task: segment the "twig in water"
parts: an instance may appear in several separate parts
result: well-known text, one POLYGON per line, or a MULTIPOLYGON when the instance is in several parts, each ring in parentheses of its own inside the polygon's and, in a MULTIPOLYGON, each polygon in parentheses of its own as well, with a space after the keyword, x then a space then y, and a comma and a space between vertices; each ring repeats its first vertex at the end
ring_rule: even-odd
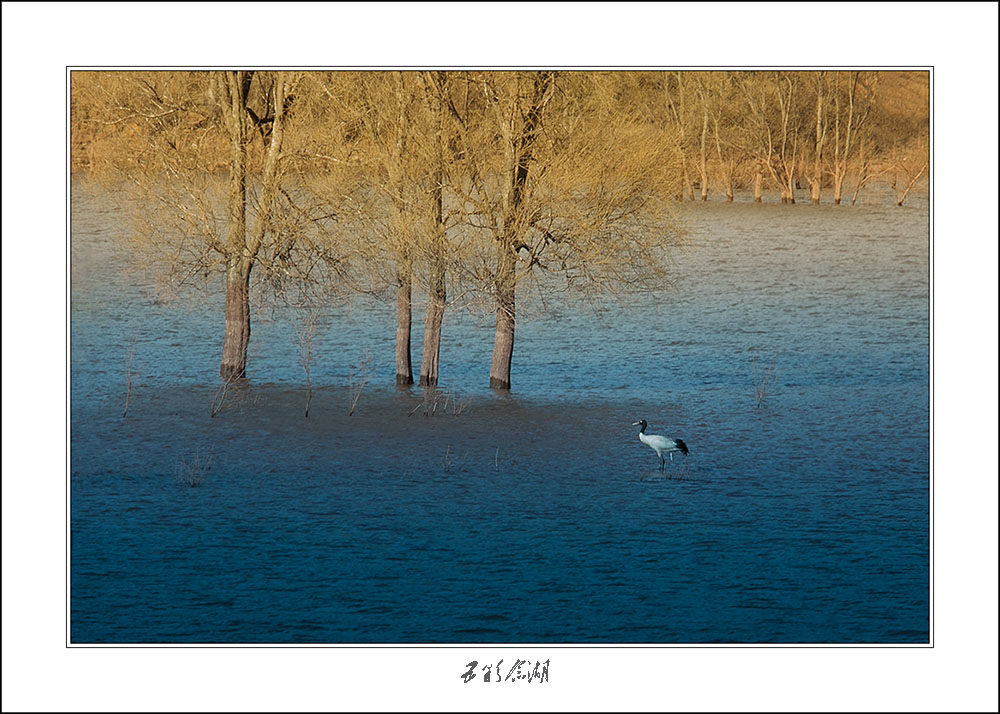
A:
POLYGON ((430 416, 436 408, 439 394, 436 388, 432 387, 426 387, 423 391, 420 400, 407 416, 411 416, 423 407, 423 416, 430 416))
POLYGON ((216 393, 212 403, 211 418, 214 418, 222 408, 229 386, 240 379, 238 377, 232 377, 226 380, 216 393))
POLYGON ((203 483, 206 473, 210 469, 214 456, 214 447, 208 455, 207 459, 203 458, 200 450, 195 452, 191 458, 181 457, 181 464, 178 466, 175 479, 178 483, 192 487, 198 487, 203 483))
MULTIPOLYGON (((469 402, 465 400, 459 400, 451 394, 449 397, 449 402, 452 407, 452 412, 454 416, 459 416, 468 408, 469 402)), ((448 403, 446 405, 445 411, 447 411, 448 403)))
POLYGON ((364 357, 359 362, 357 374, 352 370, 350 377, 350 385, 352 397, 351 406, 349 412, 349 416, 353 415, 359 401, 362 392, 368 380, 369 372, 372 358, 370 349, 366 349, 364 357))
POLYGON ((126 377, 126 397, 123 411, 122 418, 126 416, 129 408, 131 391, 132 391, 132 366, 137 338, 133 338, 130 345, 127 358, 126 377))
POLYGON ((458 416, 468 408, 468 402, 459 399, 451 393, 443 393, 433 387, 427 387, 424 390, 420 400, 409 413, 408 416, 411 416, 422 408, 424 416, 432 416, 436 414, 437 409, 440 405, 442 409, 442 413, 447 414, 450 407, 454 416, 458 416))
POLYGON ((304 370, 307 390, 307 396, 304 415, 308 419, 312 395, 312 389, 310 371, 310 366, 314 356, 312 348, 312 340, 318 330, 318 321, 315 314, 309 314, 305 320, 295 328, 300 350, 299 361, 304 370))
POLYGON ((778 372, 776 368, 776 357, 772 356, 771 363, 767 369, 762 369, 758 367, 758 356, 754 354, 753 363, 753 376, 754 386, 757 408, 760 408, 762 403, 773 385, 776 379, 778 372))
POLYGON ((916 175, 911 178, 902 194, 896 203, 897 206, 902 206, 913 186, 928 167, 925 163, 916 175))

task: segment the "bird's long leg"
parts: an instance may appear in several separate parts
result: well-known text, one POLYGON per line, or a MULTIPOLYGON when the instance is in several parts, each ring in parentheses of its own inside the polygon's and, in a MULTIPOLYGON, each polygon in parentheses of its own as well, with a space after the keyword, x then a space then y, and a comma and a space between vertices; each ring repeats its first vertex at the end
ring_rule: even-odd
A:
POLYGON ((660 458, 660 469, 658 469, 662 472, 664 471, 665 461, 662 457, 661 455, 660 458))

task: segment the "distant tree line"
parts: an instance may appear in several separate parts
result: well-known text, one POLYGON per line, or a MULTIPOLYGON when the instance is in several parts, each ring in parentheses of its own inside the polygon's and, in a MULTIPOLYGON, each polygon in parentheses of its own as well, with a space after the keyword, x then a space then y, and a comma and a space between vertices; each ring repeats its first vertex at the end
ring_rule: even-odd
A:
POLYGON ((176 286, 207 283, 216 275, 225 275, 225 327, 220 375, 227 384, 246 378, 252 295, 304 307, 321 304, 335 294, 396 295, 396 382, 415 382, 411 360, 412 298, 415 287, 427 295, 419 384, 435 387, 445 311, 450 306, 487 306, 496 316, 489 385, 509 390, 518 300, 525 290, 614 293, 661 288, 667 279, 667 252, 682 240, 672 207, 683 198, 706 200, 712 186, 732 200, 735 192, 751 185, 758 201, 766 188, 778 188, 783 202, 793 202, 804 180, 814 203, 830 188, 835 203, 853 186, 852 202, 871 179, 892 174, 904 188, 900 203, 927 167, 926 75, 900 76, 870 72, 560 72, 546 71, 287 72, 283 71, 83 71, 71 75, 71 162, 117 199, 133 223, 130 248, 176 286))
POLYGON ((855 203, 861 190, 875 178, 888 178, 896 191, 899 206, 928 167, 929 143, 929 89, 927 72, 831 71, 666 72, 661 80, 682 163, 683 198, 706 200, 713 185, 732 202, 736 190, 752 187, 755 201, 761 201, 765 187, 779 190, 781 203, 795 203, 798 189, 807 190, 811 203, 820 203, 824 189, 831 190, 833 203, 841 204, 848 186, 852 188, 851 202, 855 203))

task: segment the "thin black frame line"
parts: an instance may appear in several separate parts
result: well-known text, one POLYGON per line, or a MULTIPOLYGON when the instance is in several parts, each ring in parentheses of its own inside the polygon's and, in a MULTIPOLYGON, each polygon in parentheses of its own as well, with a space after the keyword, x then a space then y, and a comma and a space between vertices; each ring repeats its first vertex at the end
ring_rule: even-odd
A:
POLYGON ((712 643, 636 645, 588 643, 574 644, 507 644, 481 643, 436 645, 432 643, 422 643, 410 645, 400 644, 344 644, 283 643, 267 644, 223 644, 207 643, 203 644, 147 643, 107 643, 74 645, 65 649, 273 649, 498 649, 581 649, 600 650, 663 649, 830 649, 934 649, 933 645, 925 643, 846 644, 787 644, 783 643, 731 644, 716 644, 712 643))
MULTIPOLYGON (((930 597, 928 643, 723 643, 621 643, 605 645, 601 643, 524 644, 446 644, 422 643, 411 645, 369 643, 365 644, 309 643, 286 644, 252 643, 198 643, 188 644, 156 643, 97 643, 75 644, 71 641, 71 531, 70 527, 71 489, 70 457, 71 441, 71 314, 72 280, 70 267, 72 232, 71 209, 71 125, 70 118, 71 75, 73 71, 89 71, 72 65, 65 65, 66 137, 64 153, 66 165, 66 189, 65 224, 67 232, 64 295, 66 325, 64 348, 67 361, 64 385, 67 410, 66 415, 64 454, 66 464, 64 541, 66 545, 64 578, 66 605, 64 632, 66 640, 65 649, 136 649, 155 648, 232 649, 318 648, 329 649, 452 649, 476 647, 507 649, 522 647, 609 649, 870 649, 933 649, 935 637, 936 580, 934 576, 935 546, 934 529, 934 469, 935 461, 934 438, 934 319, 933 238, 935 230, 934 204, 936 177, 934 170, 935 154, 934 130, 935 126, 934 64, 926 67, 869 65, 865 66, 813 66, 808 69, 839 69, 884 68, 893 71, 926 71, 928 75, 930 122, 929 132, 930 184, 928 204, 928 261, 927 274, 929 293, 928 315, 929 383, 928 425, 930 452, 929 469, 929 591, 930 597)), ((181 67, 163 66, 167 70, 191 69, 181 67)), ((802 67, 781 67, 792 71, 802 67)), ((721 71, 731 68, 718 66, 721 71)), ((663 68, 649 67, 653 71, 663 68)), ((746 71, 759 68, 751 66, 746 71)))
POLYGON ((928 248, 927 280, 928 290, 928 377, 929 381, 928 430, 930 453, 928 478, 929 484, 928 523, 929 542, 928 583, 930 596, 928 641, 931 649, 935 648, 936 604, 935 551, 934 520, 935 488, 934 407, 934 283, 933 279, 935 219, 934 211, 936 174, 934 170, 935 143, 935 69, 932 65, 928 72, 928 84, 930 123, 928 129, 930 172, 929 173, 929 192, 927 208, 928 228, 927 244, 928 248))
POLYGON ((452 69, 458 71, 517 71, 539 69, 578 71, 671 71, 675 70, 696 71, 811 71, 829 70, 836 71, 867 70, 906 71, 930 71, 935 65, 920 66, 906 65, 820 65, 798 66, 767 65, 736 67, 724 65, 563 65, 484 65, 480 66, 464 65, 342 65, 338 66, 322 65, 274 65, 233 64, 229 65, 79 65, 65 65, 68 71, 107 71, 114 70, 135 71, 148 70, 181 71, 215 71, 236 68, 259 70, 375 71, 452 69))
POLYGON ((72 233, 71 210, 71 184, 72 180, 71 159, 72 126, 71 121, 71 72, 66 70, 64 93, 66 120, 66 136, 64 150, 65 172, 65 210, 64 221, 66 232, 64 279, 64 315, 65 319, 64 352, 66 360, 66 373, 64 377, 64 393, 66 412, 64 454, 66 474, 64 487, 65 491, 64 510, 64 546, 65 550, 64 595, 66 599, 66 619, 64 625, 64 634, 67 643, 70 643, 71 599, 70 582, 72 562, 71 558, 70 525, 71 503, 71 463, 70 458, 72 411, 70 388, 72 363, 70 349, 72 331, 70 301, 72 295, 71 284, 71 253, 72 233))

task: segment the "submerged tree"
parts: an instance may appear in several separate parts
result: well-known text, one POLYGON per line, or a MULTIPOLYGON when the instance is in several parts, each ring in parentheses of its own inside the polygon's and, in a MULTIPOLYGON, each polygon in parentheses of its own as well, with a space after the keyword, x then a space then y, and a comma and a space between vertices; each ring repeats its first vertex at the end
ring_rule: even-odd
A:
POLYGON ((438 385, 440 352, 443 318, 447 299, 446 280, 448 245, 447 235, 448 225, 445 210, 445 184, 448 166, 451 162, 447 146, 448 136, 446 132, 449 121, 447 109, 451 102, 449 91, 449 78, 446 72, 423 72, 424 88, 423 95, 425 106, 430 118, 432 152, 429 189, 431 216, 428 239, 424 252, 429 266, 428 299, 426 310, 423 347, 419 379, 420 386, 434 387, 438 385))
POLYGON ((827 72, 819 71, 814 75, 815 111, 815 126, 813 152, 813 171, 808 177, 810 188, 810 197, 813 204, 820 203, 824 172, 824 151, 828 125, 828 88, 827 84, 828 78, 827 72))
POLYGON ((249 102, 253 72, 227 71, 217 77, 217 89, 231 148, 227 231, 224 245, 226 266, 226 295, 225 336, 220 374, 225 382, 245 378, 250 332, 250 274, 263 246, 269 227, 272 209, 280 182, 278 163, 281 156, 287 111, 291 96, 289 83, 282 72, 274 73, 265 92, 265 102, 258 115, 249 102), (266 150, 260 177, 260 185, 252 228, 247 231, 247 182, 248 146, 254 138, 254 130, 258 131, 266 150))
MULTIPOLYGON (((408 385, 413 383, 411 351, 412 295, 413 272, 411 242, 409 235, 411 221, 407 215, 413 212, 408 200, 406 181, 409 177, 404 162, 407 157, 407 143, 410 133, 408 113, 412 98, 412 92, 402 72, 389 72, 388 78, 391 84, 390 99, 383 106, 394 115, 388 125, 387 139, 389 144, 385 165, 388 183, 390 214, 388 244, 395 255, 396 271, 397 324, 396 333, 396 385, 408 385)), ((369 111, 377 116, 377 110, 374 105, 369 111)), ((377 135, 380 128, 376 125, 374 130, 377 135)))
POLYGON ((395 354, 396 384, 405 386, 414 383, 412 360, 412 317, 414 288, 428 282, 429 299, 421 367, 421 384, 437 384, 437 360, 445 298, 444 279, 446 257, 445 222, 443 207, 444 173, 447 169, 443 114, 447 81, 443 72, 340 72, 316 80, 334 105, 316 128, 314 155, 319 156, 309 190, 328 201, 330 210, 340 215, 340 227, 333 230, 343 244, 338 254, 350 253, 362 267, 351 278, 358 290, 380 296, 392 295, 396 306, 395 354), (346 131, 331 131, 331 124, 347 127, 346 131))
POLYGON ((677 231, 667 209, 670 194, 678 188, 679 166, 672 166, 671 138, 656 123, 642 119, 645 99, 635 77, 607 74, 536 72, 488 72, 465 77, 476 97, 459 123, 461 179, 452 183, 472 245, 467 266, 467 277, 477 283, 493 300, 496 319, 489 385, 495 389, 510 390, 519 285, 538 271, 551 274, 540 288, 612 291, 661 285, 665 274, 662 249, 676 243, 677 231))
POLYGON ((500 173, 498 177, 494 215, 489 216, 497 253, 494 287, 496 302, 496 327, 490 371, 490 388, 509 389, 515 322, 516 262, 528 231, 532 228, 531 193, 528 178, 534 162, 535 143, 540 132, 544 112, 554 90, 554 72, 537 72, 532 76, 494 77, 484 85, 488 102, 498 129, 501 142, 500 173))
MULTIPOLYGON (((766 170, 776 184, 781 187, 781 203, 795 203, 795 184, 801 156, 800 143, 800 133, 802 116, 799 105, 802 81, 800 74, 795 72, 752 72, 740 75, 740 85, 748 111, 747 116, 752 140, 748 148, 755 156, 759 166, 766 170)), ((759 177, 754 198, 759 201, 759 177)))
MULTIPOLYGON (((727 72, 700 72, 693 73, 698 84, 698 89, 703 111, 710 118, 712 140, 715 150, 715 158, 720 180, 728 202, 733 202, 740 168, 747 158, 739 149, 744 129, 741 114, 736 108, 738 104, 732 74, 727 72)), ((707 169, 705 173, 707 183, 707 169)), ((703 194, 707 197, 707 191, 703 194)))
POLYGON ((891 172, 899 181, 896 200, 902 203, 927 172, 927 107, 914 112, 914 100, 927 104, 927 73, 886 73, 844 72, 470 72, 74 72, 71 79, 72 165, 101 179, 128 208, 136 254, 153 260, 174 286, 225 280, 225 326, 220 374, 226 385, 246 377, 252 295, 303 304, 318 291, 342 290, 395 300, 396 382, 414 382, 411 349, 413 295, 427 292, 420 385, 437 386, 445 307, 485 307, 495 318, 489 385, 502 391, 510 388, 515 328, 528 298, 571 290, 591 294, 661 287, 667 277, 663 259, 678 237, 669 198, 686 194, 693 200, 696 180, 706 200, 711 178, 729 200, 750 179, 759 202, 766 182, 780 188, 783 202, 794 202, 797 182, 808 179, 814 203, 830 178, 836 203, 853 175, 855 196, 870 179, 891 172))
POLYGON ((282 179, 282 148, 287 130, 294 78, 283 72, 225 71, 221 72, 150 72, 74 73, 75 86, 91 106, 98 135, 94 142, 92 173, 114 187, 135 227, 133 249, 152 260, 174 286, 203 282, 222 271, 225 277, 225 322, 220 375, 227 384, 245 378, 250 334, 250 283, 253 267, 262 261, 283 261, 289 267, 287 239, 274 230, 273 214, 282 179), (217 180, 219 171, 229 174, 226 182, 217 180))
MULTIPOLYGON (((340 161, 351 165, 354 171, 354 194, 337 206, 337 197, 330 196, 332 207, 350 214, 352 222, 371 235, 356 237, 355 249, 369 264, 372 279, 370 289, 378 293, 390 285, 396 304, 395 358, 395 378, 398 385, 413 384, 411 340, 414 245, 420 219, 415 214, 419 191, 416 185, 415 168, 420 162, 414 158, 414 114, 417 108, 413 73, 393 72, 357 72, 330 76, 327 91, 338 82, 344 85, 344 97, 330 117, 333 121, 346 121, 353 127, 351 139, 344 147, 340 161)), ((335 153, 339 147, 328 146, 326 152, 335 153)))
POLYGON ((834 203, 838 205, 842 202, 844 184, 850 160, 857 154, 859 158, 859 175, 855 186, 859 191, 867 179, 867 167, 863 150, 864 144, 863 132, 873 107, 878 73, 839 72, 832 75, 832 125, 833 154, 831 158, 829 171, 833 180, 834 203))
POLYGON ((680 160, 680 167, 683 181, 677 193, 678 200, 683 200, 685 190, 690 200, 694 201, 694 191, 689 169, 689 137, 694 131, 690 114, 689 87, 691 80, 690 73, 676 71, 662 73, 661 80, 666 115, 671 125, 674 147, 680 160))

